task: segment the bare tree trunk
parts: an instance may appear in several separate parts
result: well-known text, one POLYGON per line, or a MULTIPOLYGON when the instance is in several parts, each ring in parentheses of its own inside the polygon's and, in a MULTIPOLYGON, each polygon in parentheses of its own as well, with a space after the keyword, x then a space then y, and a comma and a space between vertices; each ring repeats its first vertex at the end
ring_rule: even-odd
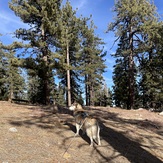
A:
MULTIPOLYGON (((12 99, 15 98, 14 95, 13 80, 13 77, 11 71, 11 66, 10 64, 9 72, 10 70, 9 75, 9 84, 10 82, 9 92, 8 101, 11 102, 12 102, 12 99)), ((11 64, 11 62, 9 63, 11 64)))
POLYGON ((133 41, 132 26, 130 29, 129 40, 130 48, 129 63, 129 94, 130 98, 129 96, 130 102, 130 107, 128 108, 133 109, 134 107, 134 60, 133 45, 133 41))
POLYGON ((69 68, 70 64, 69 51, 69 43, 67 39, 67 47, 66 51, 67 61, 67 68, 68 66, 67 73, 67 94, 68 106, 72 105, 71 104, 71 89, 70 76, 70 72, 69 68))
POLYGON ((87 106, 91 105, 89 103, 89 95, 88 86, 87 81, 88 83, 88 78, 86 74, 85 77, 85 92, 86 96, 85 94, 86 102, 86 106, 87 106))
MULTIPOLYGON (((44 67, 43 66, 44 71, 43 84, 43 89, 44 99, 43 103, 45 104, 49 104, 50 103, 49 94, 49 85, 48 80, 49 82, 49 77, 48 72, 49 74, 48 69, 48 55, 47 46, 45 46, 42 51, 43 55, 44 67)), ((41 30, 42 34, 42 40, 45 41, 46 41, 46 38, 44 29, 43 26, 41 30)))
POLYGON ((90 105, 93 106, 94 106, 94 94, 93 83, 91 83, 90 86, 90 105))
POLYGON ((13 97, 14 99, 13 88, 13 87, 11 83, 10 89, 8 101, 11 102, 12 102, 13 97))

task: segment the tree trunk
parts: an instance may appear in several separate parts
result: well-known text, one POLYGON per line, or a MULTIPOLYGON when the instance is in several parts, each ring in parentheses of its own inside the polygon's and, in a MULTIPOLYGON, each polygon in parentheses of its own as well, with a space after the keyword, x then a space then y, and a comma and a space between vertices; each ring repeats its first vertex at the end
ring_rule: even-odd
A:
POLYGON ((133 109, 134 107, 134 61, 133 46, 133 41, 132 26, 130 29, 129 40, 130 48, 129 63, 129 93, 130 105, 129 109, 133 109))
POLYGON ((67 47, 66 51, 67 61, 67 68, 68 66, 67 73, 67 94, 68 106, 72 105, 71 104, 71 90, 70 77, 70 72, 69 68, 70 64, 69 51, 69 44, 67 39, 67 47))
POLYGON ((88 86, 87 82, 88 84, 88 78, 86 74, 85 77, 85 94, 86 102, 86 106, 89 106, 89 97, 88 86))
MULTIPOLYGON (((48 80, 49 82, 49 77, 48 72, 49 74, 48 69, 48 53, 47 49, 48 47, 46 46, 45 47, 44 46, 42 51, 43 55, 43 59, 44 65, 43 68, 42 66, 44 74, 43 75, 43 97, 44 95, 43 103, 47 105, 48 104, 50 103, 49 87, 49 83, 48 80)), ((41 31, 42 33, 42 40, 45 41, 46 41, 45 30, 44 32, 43 26, 41 31)))
POLYGON ((11 102, 12 102, 12 100, 14 97, 12 83, 11 85, 9 95, 8 101, 11 102))
MULTIPOLYGON (((94 106, 94 91, 92 82, 91 81, 90 88, 90 105, 93 106, 94 106)), ((91 77, 90 78, 91 80, 91 77)))
POLYGON ((9 92, 8 101, 11 102, 12 102, 12 99, 15 98, 14 95, 13 80, 13 78, 11 70, 11 63, 10 61, 9 74, 9 85, 10 83, 9 92))

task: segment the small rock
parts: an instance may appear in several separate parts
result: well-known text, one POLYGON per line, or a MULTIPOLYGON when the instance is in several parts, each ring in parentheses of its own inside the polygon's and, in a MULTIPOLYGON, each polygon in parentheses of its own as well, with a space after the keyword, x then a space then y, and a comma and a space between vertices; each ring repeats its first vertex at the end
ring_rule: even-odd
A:
POLYGON ((144 110, 144 108, 140 108, 137 110, 144 110))
POLYGON ((163 111, 159 113, 159 115, 163 115, 163 111))
POLYGON ((66 152, 63 156, 63 158, 67 159, 71 158, 71 155, 70 154, 66 152))
POLYGON ((13 127, 8 130, 11 132, 18 132, 18 130, 14 127, 13 127))

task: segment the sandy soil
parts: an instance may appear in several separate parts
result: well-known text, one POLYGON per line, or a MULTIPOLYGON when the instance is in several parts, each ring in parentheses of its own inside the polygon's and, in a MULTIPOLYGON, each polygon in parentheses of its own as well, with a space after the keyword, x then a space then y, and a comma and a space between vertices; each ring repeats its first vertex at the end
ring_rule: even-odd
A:
POLYGON ((1 101, 0 104, 0 163, 103 163, 107 162, 112 163, 159 163, 163 162, 163 116, 157 114, 143 109, 126 111, 118 108, 93 107, 88 111, 100 120, 101 132, 101 146, 96 145, 93 147, 89 147, 89 140, 87 136, 80 134, 80 136, 74 137, 75 131, 75 126, 73 117, 69 114, 70 112, 64 109, 58 112, 53 113, 48 107, 24 105, 20 105, 1 101))

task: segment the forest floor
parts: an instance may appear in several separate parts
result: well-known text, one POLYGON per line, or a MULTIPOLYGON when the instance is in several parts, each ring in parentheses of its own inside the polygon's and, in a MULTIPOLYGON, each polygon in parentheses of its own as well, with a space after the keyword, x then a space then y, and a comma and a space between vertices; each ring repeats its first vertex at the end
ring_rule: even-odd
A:
POLYGON ((163 116, 157 114, 159 113, 150 112, 144 109, 134 110, 126 110, 117 108, 105 107, 93 107, 88 111, 100 120, 101 131, 100 133, 102 146, 95 145, 94 147, 89 147, 89 140, 87 136, 80 134, 80 136, 74 137, 75 131, 75 126, 73 117, 69 113, 69 111, 63 109, 59 112, 52 113, 52 112, 48 107, 27 105, 21 105, 0 101, 0 163, 103 163, 107 162, 112 163, 159 163, 163 162, 163 116))

